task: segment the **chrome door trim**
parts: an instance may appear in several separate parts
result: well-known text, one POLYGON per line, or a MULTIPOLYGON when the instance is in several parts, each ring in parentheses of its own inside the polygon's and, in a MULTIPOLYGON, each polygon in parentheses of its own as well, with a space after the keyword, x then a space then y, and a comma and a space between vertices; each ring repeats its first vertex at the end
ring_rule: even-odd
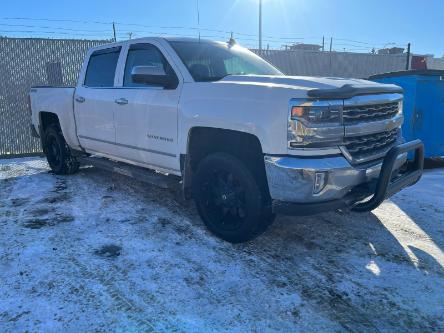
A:
POLYGON ((105 140, 90 137, 81 135, 78 135, 78 137, 84 139, 89 140, 96 141, 117 146, 119 146, 131 149, 148 152, 151 153, 161 155, 172 157, 176 157, 177 155, 176 154, 172 154, 160 151, 153 150, 134 146, 118 143, 112 142, 105 140))
POLYGON ((147 168, 153 170, 176 175, 181 176, 180 170, 178 170, 170 168, 166 168, 159 165, 147 163, 136 159, 129 159, 116 156, 112 154, 99 152, 94 150, 95 149, 87 149, 88 152, 97 154, 99 156, 107 158, 125 163, 131 162, 135 163, 134 165, 147 168))

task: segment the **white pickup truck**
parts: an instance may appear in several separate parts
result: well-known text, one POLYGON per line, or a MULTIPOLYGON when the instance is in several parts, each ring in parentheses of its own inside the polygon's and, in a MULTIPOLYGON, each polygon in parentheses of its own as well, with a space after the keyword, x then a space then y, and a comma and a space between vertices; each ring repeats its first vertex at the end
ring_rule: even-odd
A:
POLYGON ((209 229, 221 238, 231 242, 246 241, 264 231, 277 213, 303 215, 344 208, 360 211, 371 211, 386 198, 421 179, 423 163, 423 146, 420 141, 404 142, 401 135, 403 91, 398 87, 354 79, 286 76, 261 58, 232 41, 228 43, 182 38, 144 38, 95 47, 87 53, 76 87, 31 87, 32 132, 40 138, 50 166, 55 174, 72 174, 78 170, 79 162, 86 158, 90 162, 95 159, 118 164, 116 171, 126 167, 155 170, 157 175, 171 175, 180 182, 186 198, 194 198, 199 214, 209 229))

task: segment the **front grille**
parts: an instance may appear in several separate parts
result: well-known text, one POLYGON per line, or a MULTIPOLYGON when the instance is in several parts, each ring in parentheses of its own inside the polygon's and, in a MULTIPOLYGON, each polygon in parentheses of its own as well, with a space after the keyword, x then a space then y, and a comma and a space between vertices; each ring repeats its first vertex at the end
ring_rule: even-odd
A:
POLYGON ((349 137, 344 138, 344 144, 348 152, 351 156, 355 162, 359 163, 383 156, 387 151, 395 145, 399 137, 400 131, 401 129, 397 128, 390 131, 384 132, 368 135, 349 137))
POLYGON ((399 111, 399 106, 398 102, 392 102, 388 103, 370 105, 344 106, 343 113, 343 118, 344 124, 349 124, 353 123, 373 121, 387 119, 394 117, 399 111))

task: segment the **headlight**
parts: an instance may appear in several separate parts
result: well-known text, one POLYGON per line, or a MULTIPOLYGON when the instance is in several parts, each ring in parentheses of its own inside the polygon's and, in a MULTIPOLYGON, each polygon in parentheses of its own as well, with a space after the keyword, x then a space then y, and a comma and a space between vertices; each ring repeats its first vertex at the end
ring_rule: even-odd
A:
POLYGON ((337 145, 341 143, 344 132, 341 122, 343 104, 343 100, 319 101, 304 101, 292 100, 290 106, 288 129, 288 145, 290 148, 311 147, 316 148, 337 145))
POLYGON ((339 123, 342 109, 342 106, 338 105, 329 105, 319 106, 314 105, 310 106, 293 106, 291 110, 291 119, 303 119, 311 123, 339 123))

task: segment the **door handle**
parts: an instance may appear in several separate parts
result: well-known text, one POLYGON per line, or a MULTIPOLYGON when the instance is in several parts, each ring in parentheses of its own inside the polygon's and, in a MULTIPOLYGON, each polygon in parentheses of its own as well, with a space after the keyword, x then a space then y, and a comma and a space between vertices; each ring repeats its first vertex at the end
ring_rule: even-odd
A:
POLYGON ((128 100, 124 98, 119 98, 121 99, 116 99, 115 102, 116 103, 120 105, 123 105, 128 104, 128 100))
POLYGON ((76 96, 75 99, 77 102, 81 103, 85 102, 85 98, 81 96, 76 96))

